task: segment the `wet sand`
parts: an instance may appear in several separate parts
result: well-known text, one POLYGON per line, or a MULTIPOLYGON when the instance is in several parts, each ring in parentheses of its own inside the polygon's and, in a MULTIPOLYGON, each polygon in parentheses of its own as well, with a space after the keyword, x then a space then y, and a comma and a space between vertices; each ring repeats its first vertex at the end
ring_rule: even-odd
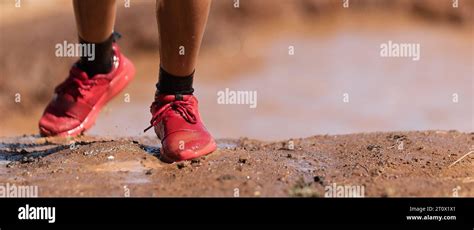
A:
POLYGON ((223 196, 227 197, 240 196, 244 197, 271 196, 301 196, 324 197, 326 186, 363 186, 365 197, 439 197, 453 197, 456 190, 458 196, 474 196, 474 155, 470 154, 450 167, 451 164, 473 149, 474 143, 474 134, 451 131, 426 131, 424 132, 407 132, 369 133, 345 135, 322 135, 276 142, 264 142, 250 139, 218 140, 219 148, 215 153, 189 162, 168 164, 159 161, 159 144, 155 138, 141 137, 117 139, 85 136, 76 139, 50 138, 41 138, 30 136, 1 139, 0 150, 0 182, 9 184, 38 186, 38 195, 43 197, 54 196, 110 196, 117 197, 130 196, 134 197, 153 196, 223 196))

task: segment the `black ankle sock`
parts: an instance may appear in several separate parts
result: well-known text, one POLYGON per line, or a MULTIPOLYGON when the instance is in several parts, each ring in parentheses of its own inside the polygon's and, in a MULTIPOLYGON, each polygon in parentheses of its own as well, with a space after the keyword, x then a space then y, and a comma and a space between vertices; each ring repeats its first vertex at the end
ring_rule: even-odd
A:
POLYGON ((175 95, 179 94, 184 95, 189 95, 193 94, 194 90, 192 86, 193 82, 194 70, 193 73, 187 76, 176 76, 171 74, 167 72, 162 68, 160 67, 159 77, 159 81, 156 85, 158 95, 159 94, 170 94, 175 95))
POLYGON ((78 67, 87 73, 90 78, 94 77, 97 74, 103 74, 108 73, 111 71, 113 63, 113 51, 112 46, 115 39, 116 39, 113 33, 108 39, 102 42, 98 43, 94 43, 88 42, 83 39, 79 37, 79 43, 81 44, 90 45, 94 44, 95 50, 94 56, 95 54, 94 60, 89 60, 90 57, 81 57, 79 63, 78 67))

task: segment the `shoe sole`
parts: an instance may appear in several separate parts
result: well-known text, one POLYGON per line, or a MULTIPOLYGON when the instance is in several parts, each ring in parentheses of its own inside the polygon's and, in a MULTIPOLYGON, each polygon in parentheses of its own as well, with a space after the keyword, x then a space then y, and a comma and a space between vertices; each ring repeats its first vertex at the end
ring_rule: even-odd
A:
MULTIPOLYGON (((165 152, 164 151, 162 147, 160 150, 160 160, 161 160, 166 163, 171 163, 183 161, 190 160, 204 156, 210 154, 216 150, 217 148, 217 146, 214 140, 213 139, 210 143, 200 150, 196 151, 194 151, 194 154, 190 154, 188 155, 192 157, 181 158, 183 159, 177 159, 167 156, 168 155, 175 155, 173 154, 169 154, 165 152)), ((191 150, 185 150, 188 151, 193 151, 191 150)))
MULTIPOLYGON (((124 72, 110 81, 108 92, 104 93, 86 117, 81 123, 80 125, 72 129, 53 135, 56 136, 60 136, 65 137, 72 136, 76 136, 81 134, 92 127, 103 106, 105 105, 126 87, 129 83, 134 78, 135 72, 135 67, 126 57, 122 56, 123 60, 122 59, 123 63, 130 65, 129 69, 124 70, 124 72)), ((41 134, 47 136, 51 136, 50 132, 42 127, 40 127, 41 134)))

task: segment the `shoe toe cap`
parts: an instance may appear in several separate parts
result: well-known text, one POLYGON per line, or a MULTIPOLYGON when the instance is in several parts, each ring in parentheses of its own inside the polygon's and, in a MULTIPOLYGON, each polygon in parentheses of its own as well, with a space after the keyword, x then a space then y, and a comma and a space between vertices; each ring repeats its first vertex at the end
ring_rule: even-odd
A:
POLYGON ((80 121, 76 119, 68 117, 60 117, 50 113, 45 113, 42 117, 39 122, 40 133, 43 135, 48 136, 59 134, 65 132, 74 128, 80 125, 80 121))
POLYGON ((178 132, 170 135, 162 142, 163 148, 163 156, 169 160, 176 161, 188 160, 196 158, 209 153, 215 150, 215 143, 212 137, 208 133, 192 132, 178 132))

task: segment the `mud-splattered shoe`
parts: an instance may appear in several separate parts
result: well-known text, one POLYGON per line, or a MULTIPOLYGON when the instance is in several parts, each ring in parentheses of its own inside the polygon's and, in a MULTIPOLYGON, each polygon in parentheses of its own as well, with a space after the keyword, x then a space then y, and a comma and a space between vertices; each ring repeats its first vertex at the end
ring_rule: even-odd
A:
POLYGON ((133 65, 120 51, 115 42, 113 46, 114 54, 114 61, 112 69, 108 74, 96 74, 93 78, 89 78, 86 73, 75 65, 71 68, 69 76, 65 81, 55 88, 55 95, 46 108, 39 122, 40 134, 44 136, 75 136, 80 134, 92 127, 102 107, 127 86, 127 85, 133 78, 135 74, 135 69, 133 65))
POLYGON ((150 108, 152 115, 151 125, 145 131, 153 127, 157 136, 161 141, 162 145, 161 154, 161 160, 168 163, 193 159, 210 153, 216 150, 216 143, 204 126, 200 117, 198 109, 198 100, 192 95, 156 95, 155 99, 150 108))

